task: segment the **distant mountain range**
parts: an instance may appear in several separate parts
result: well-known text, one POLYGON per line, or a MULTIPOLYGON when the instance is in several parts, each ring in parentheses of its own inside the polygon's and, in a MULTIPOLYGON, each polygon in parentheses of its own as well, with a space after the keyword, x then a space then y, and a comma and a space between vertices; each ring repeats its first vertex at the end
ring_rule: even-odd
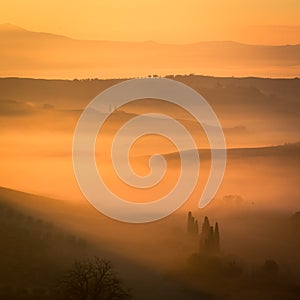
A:
POLYGON ((0 57, 1 63, 0 76, 5 77, 16 76, 23 77, 64 78, 108 78, 146 76, 150 74, 166 75, 171 74, 188 74, 192 73, 222 76, 250 76, 273 77, 295 77, 300 75, 300 45, 265 46, 261 45, 247 45, 229 41, 202 42, 191 44, 176 45, 172 44, 162 44, 154 42, 128 42, 106 41, 78 40, 58 35, 47 33, 34 32, 9 24, 1 24, 0 29, 0 57))

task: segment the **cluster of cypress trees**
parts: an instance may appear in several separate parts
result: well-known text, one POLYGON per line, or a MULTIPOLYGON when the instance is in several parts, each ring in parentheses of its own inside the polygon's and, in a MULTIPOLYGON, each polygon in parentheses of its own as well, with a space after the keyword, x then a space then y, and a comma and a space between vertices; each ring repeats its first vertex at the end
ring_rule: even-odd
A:
MULTIPOLYGON (((214 227, 210 225, 209 220, 207 216, 205 216, 204 221, 202 225, 202 230, 200 234, 200 251, 204 251, 210 253, 219 253, 220 251, 220 237, 219 226, 217 222, 216 222, 214 227)), ((195 219, 192 214, 190 210, 188 213, 187 228, 188 235, 189 234, 194 235, 198 235, 199 231, 198 220, 195 219)))

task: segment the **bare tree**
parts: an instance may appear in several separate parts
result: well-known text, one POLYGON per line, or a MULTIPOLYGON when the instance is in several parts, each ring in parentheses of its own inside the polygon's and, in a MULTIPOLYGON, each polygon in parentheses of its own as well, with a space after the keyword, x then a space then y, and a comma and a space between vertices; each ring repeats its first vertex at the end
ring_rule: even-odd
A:
POLYGON ((95 257, 93 261, 88 260, 84 261, 76 261, 73 266, 64 276, 62 280, 62 287, 64 295, 64 299, 77 300, 108 300, 131 299, 129 291, 124 288, 120 280, 112 268, 111 261, 106 260, 95 257))

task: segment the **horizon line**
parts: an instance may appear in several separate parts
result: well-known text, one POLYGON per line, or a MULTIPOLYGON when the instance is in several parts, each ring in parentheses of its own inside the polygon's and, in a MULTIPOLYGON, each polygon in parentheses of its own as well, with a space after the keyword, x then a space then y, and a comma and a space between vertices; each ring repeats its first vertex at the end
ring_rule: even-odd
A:
POLYGON ((0 80, 5 79, 12 79, 37 80, 60 81, 94 81, 119 80, 123 81, 125 80, 140 79, 155 78, 159 78, 174 79, 182 77, 202 77, 206 78, 225 79, 251 79, 274 80, 299 80, 300 77, 296 76, 284 77, 262 77, 250 75, 248 76, 226 76, 210 75, 190 73, 191 74, 167 74, 169 75, 150 74, 145 76, 111 77, 93 77, 71 78, 60 78, 52 77, 54 78, 46 77, 31 77, 9 76, 3 76, 5 77, 0 76, 0 80))
POLYGON ((134 40, 117 40, 95 39, 87 39, 75 38, 67 35, 54 33, 53 32, 39 31, 29 30, 23 27, 14 24, 9 22, 0 23, 0 29, 4 26, 10 26, 17 29, 27 32, 39 34, 46 34, 55 36, 68 39, 80 41, 95 42, 100 42, 123 43, 138 43, 142 44, 145 43, 149 43, 161 45, 176 46, 182 46, 195 45, 203 43, 231 43, 235 44, 251 46, 270 47, 274 47, 295 46, 300 46, 300 41, 295 43, 271 44, 263 44, 249 43, 245 43, 234 40, 206 40, 191 42, 176 43, 168 42, 158 42, 154 40, 132 41, 134 40))

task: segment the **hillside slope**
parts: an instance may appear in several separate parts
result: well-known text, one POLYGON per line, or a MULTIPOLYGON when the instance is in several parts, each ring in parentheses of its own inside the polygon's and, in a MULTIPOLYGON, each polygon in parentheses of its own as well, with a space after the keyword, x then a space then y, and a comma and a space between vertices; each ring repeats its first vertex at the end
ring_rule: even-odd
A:
POLYGON ((299 75, 299 53, 300 45, 265 46, 259 45, 247 45, 229 41, 203 42, 179 45, 163 44, 152 42, 134 42, 100 41, 77 40, 57 35, 46 33, 32 32, 10 24, 1 24, 0 29, 0 57, 2 62, 0 76, 27 76, 49 78, 84 78, 98 77, 105 78, 133 76, 145 76, 149 74, 188 74, 193 73, 224 76, 250 76, 293 77, 299 75))

